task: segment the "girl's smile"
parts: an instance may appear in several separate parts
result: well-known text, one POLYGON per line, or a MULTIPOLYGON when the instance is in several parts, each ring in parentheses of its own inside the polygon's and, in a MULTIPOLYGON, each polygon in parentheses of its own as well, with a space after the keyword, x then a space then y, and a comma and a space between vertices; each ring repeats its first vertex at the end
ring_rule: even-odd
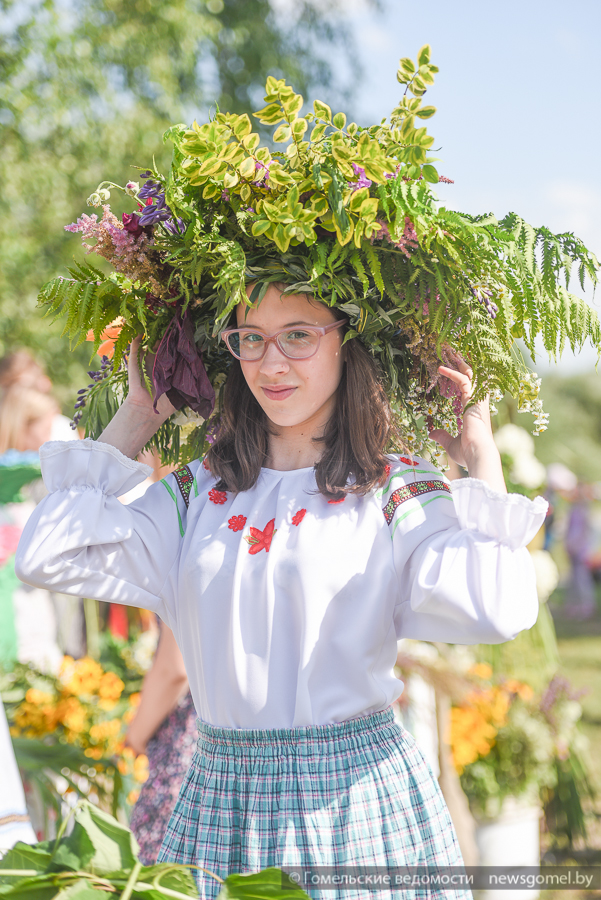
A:
POLYGON ((271 386, 263 385, 262 389, 268 399, 278 401, 284 400, 292 396, 297 389, 296 386, 290 385, 269 385, 271 386))

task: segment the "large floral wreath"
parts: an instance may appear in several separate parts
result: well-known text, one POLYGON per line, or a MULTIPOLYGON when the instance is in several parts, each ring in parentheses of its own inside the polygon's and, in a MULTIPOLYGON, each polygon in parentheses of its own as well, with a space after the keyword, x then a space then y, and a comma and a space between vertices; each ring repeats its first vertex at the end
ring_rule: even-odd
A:
POLYGON ((575 349, 587 339, 600 348, 601 334, 595 312, 568 291, 571 269, 576 265, 579 280, 597 281, 598 262, 577 237, 530 226, 513 212, 499 222, 493 215, 471 216, 439 207, 431 185, 443 181, 428 154, 433 142, 425 124, 436 111, 422 100, 436 73, 427 44, 418 53, 417 62, 401 58, 397 78, 406 88, 389 121, 364 129, 319 101, 302 117, 303 98, 281 80, 267 78, 265 107, 253 116, 262 126, 275 126, 272 151, 263 144, 248 115, 217 112, 210 122, 171 126, 164 136, 175 145, 169 175, 151 169, 123 187, 104 181, 87 201, 103 214, 84 215, 66 230, 81 233, 86 247, 109 261, 114 269, 108 276, 89 264, 71 267, 70 276, 46 283, 39 298, 51 313, 67 315, 65 332, 75 343, 93 337, 96 348, 108 348, 89 388, 81 390, 75 420, 84 416, 87 435, 98 436, 127 390, 123 356, 134 335, 144 332, 143 352, 156 353, 148 386, 156 398, 165 392, 180 412, 165 423, 153 440, 167 462, 199 456, 219 423, 215 399, 232 359, 219 337, 237 303, 259 303, 271 282, 283 282, 288 293, 307 292, 348 315, 347 339, 361 339, 377 359, 410 450, 423 453, 429 446, 427 430, 438 426, 456 433, 462 411, 454 385, 438 373, 440 363, 453 366, 460 353, 474 369, 475 400, 491 393, 493 400, 508 392, 518 400, 519 410, 535 413, 535 433, 545 429, 548 420, 538 396, 540 381, 525 365, 515 341, 520 338, 534 357, 537 335, 552 358, 568 344, 575 349), (136 210, 117 218, 109 208, 110 191, 119 188, 131 197, 136 210), (254 285, 248 300, 245 286, 254 285))

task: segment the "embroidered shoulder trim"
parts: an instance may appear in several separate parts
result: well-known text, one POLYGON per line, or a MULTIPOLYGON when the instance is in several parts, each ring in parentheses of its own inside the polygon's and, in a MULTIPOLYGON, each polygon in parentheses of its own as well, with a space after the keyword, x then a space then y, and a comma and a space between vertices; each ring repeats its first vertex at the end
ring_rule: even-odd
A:
POLYGON ((436 491, 443 491, 450 494, 451 492, 449 485, 442 481, 418 481, 402 486, 392 493, 386 505, 383 509, 384 517, 389 525, 392 521, 396 510, 400 505, 408 500, 426 493, 436 491))
POLYGON ((189 507, 190 495, 194 481, 194 477, 189 467, 185 465, 173 473, 178 487, 187 509, 189 507))

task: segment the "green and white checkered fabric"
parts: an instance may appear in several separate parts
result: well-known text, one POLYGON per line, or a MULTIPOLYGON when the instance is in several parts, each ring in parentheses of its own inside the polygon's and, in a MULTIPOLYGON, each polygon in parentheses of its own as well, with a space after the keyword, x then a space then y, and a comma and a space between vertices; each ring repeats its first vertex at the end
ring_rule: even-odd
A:
MULTIPOLYGON (((224 878, 231 873, 248 873, 267 867, 364 866, 432 866, 463 865, 451 818, 434 776, 411 736, 395 722, 391 707, 375 714, 333 725, 267 730, 241 730, 216 727, 199 721, 199 747, 183 785, 158 860, 198 864, 224 878)), ((470 891, 444 891, 426 888, 402 890, 331 889, 307 892, 324 900, 361 900, 442 897, 446 899, 471 897, 470 891)), ((215 898, 221 885, 201 873, 198 881, 203 900, 215 898)))

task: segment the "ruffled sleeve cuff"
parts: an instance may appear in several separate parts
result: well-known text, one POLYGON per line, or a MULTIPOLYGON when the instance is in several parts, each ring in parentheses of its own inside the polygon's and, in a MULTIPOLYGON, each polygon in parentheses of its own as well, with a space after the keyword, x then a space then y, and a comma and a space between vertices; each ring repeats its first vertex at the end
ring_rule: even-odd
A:
POLYGON ((451 488, 455 507, 461 528, 477 531, 506 545, 515 550, 525 546, 531 541, 542 525, 546 516, 548 505, 546 500, 538 495, 533 501, 520 494, 503 494, 493 490, 484 481, 470 477, 451 481, 451 488))
POLYGON ((40 461, 43 479, 48 491, 96 489, 110 495, 119 496, 131 490, 152 474, 152 467, 133 460, 125 456, 115 447, 107 443, 85 439, 78 441, 53 441, 45 443, 40 449, 40 461))

